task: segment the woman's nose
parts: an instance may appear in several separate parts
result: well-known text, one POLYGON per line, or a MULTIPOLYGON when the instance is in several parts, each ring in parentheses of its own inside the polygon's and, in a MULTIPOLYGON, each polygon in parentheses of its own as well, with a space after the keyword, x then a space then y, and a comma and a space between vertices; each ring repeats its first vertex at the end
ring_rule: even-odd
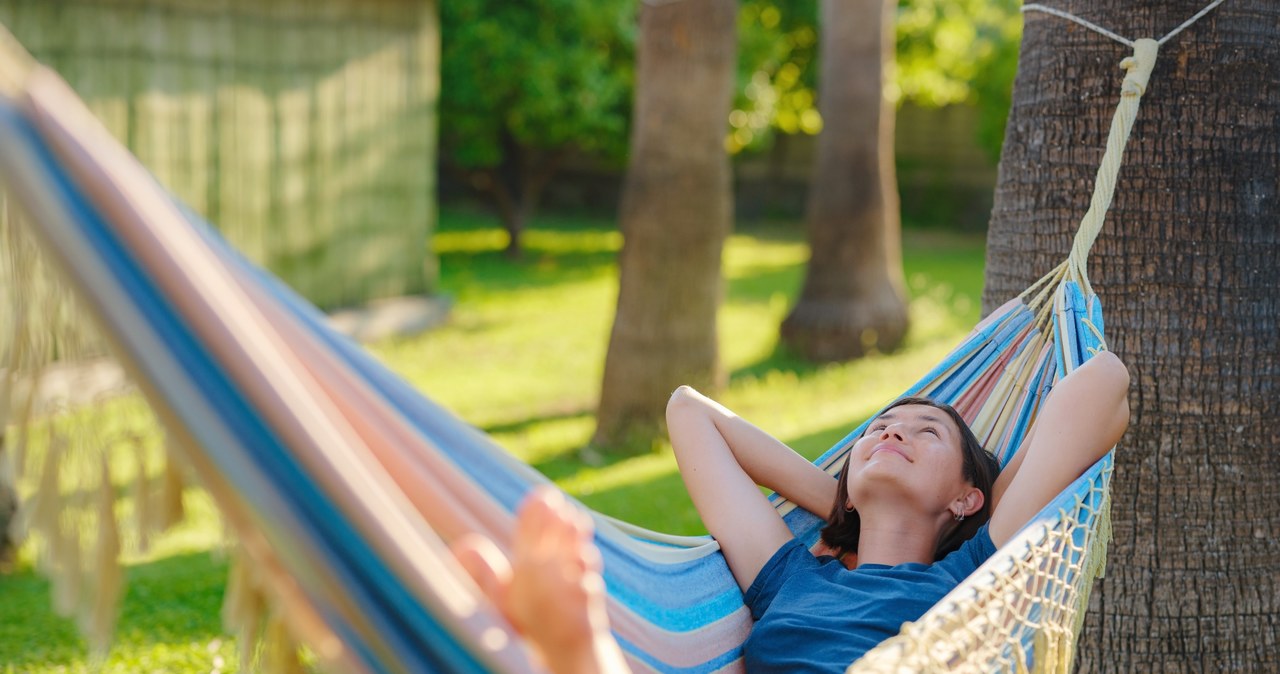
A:
POLYGON ((886 427, 882 432, 881 439, 888 439, 893 438, 902 441, 903 437, 897 425, 892 425, 886 427))

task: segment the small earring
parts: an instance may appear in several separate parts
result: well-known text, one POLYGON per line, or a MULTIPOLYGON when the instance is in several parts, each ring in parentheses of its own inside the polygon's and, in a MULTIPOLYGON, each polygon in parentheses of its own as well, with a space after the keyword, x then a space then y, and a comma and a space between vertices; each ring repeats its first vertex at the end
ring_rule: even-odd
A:
POLYGON ((851 513, 857 510, 853 507, 846 504, 844 508, 844 512, 847 513, 851 513))
POLYGON ((961 522, 965 519, 965 515, 963 511, 959 513, 954 515, 954 517, 957 522, 961 522))

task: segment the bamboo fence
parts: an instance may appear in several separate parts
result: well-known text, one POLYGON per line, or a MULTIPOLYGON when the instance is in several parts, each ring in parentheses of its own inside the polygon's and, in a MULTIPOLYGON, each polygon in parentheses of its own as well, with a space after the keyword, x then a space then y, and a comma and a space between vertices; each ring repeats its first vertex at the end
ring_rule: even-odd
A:
POLYGON ((356 305, 375 298, 432 292, 437 268, 427 244, 435 222, 434 201, 439 42, 435 3, 430 0, 67 0, 0 0, 0 20, 37 58, 61 73, 116 137, 126 144, 177 197, 218 225, 223 235, 255 262, 262 264, 322 309, 356 305))

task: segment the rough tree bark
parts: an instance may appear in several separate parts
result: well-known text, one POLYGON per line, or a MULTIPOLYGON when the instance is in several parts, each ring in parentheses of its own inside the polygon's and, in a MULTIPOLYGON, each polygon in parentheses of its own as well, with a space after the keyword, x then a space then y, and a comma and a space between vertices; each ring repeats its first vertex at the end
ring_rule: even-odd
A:
MULTIPOLYGON (((1271 0, 1232 0, 1163 46, 1126 153, 1113 207, 1091 257, 1090 274, 1106 310, 1110 346, 1128 365, 1132 375, 1132 426, 1117 451, 1113 488, 1114 535, 1105 578, 1095 590, 1077 658, 1082 672, 1280 671, 1280 340, 1277 335, 1280 306, 1280 7, 1271 0)), ((1086 209, 1122 77, 1117 65, 1130 49, 1060 18, 1028 13, 989 235, 984 308, 991 310, 1065 257, 1077 222, 1086 209)), ((1054 5, 1131 38, 1162 36, 1204 6, 1204 0, 1064 0, 1054 5)))
POLYGON ((873 348, 883 351, 897 347, 907 331, 908 317, 901 258, 899 207, 893 157, 893 107, 883 96, 883 74, 893 59, 896 0, 823 0, 819 107, 823 121, 807 205, 807 216, 811 254, 800 299, 781 325, 781 340, 807 358, 823 361, 857 358, 873 348))
POLYGON ((717 380, 716 314, 721 294, 721 251, 732 222, 729 163, 724 144, 735 73, 737 3, 732 0, 685 0, 671 4, 641 4, 636 97, 630 144, 631 152, 618 219, 625 241, 620 257, 620 287, 616 314, 606 358, 595 443, 603 447, 647 446, 646 440, 659 434, 667 396, 681 383, 710 388, 717 380))

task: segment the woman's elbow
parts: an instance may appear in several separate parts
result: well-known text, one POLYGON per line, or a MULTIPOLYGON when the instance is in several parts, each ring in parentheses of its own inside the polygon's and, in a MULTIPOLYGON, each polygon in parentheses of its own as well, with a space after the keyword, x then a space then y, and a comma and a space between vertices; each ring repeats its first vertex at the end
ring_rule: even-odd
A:
POLYGON ((1077 377, 1088 381, 1083 386, 1093 390, 1095 394, 1108 396, 1114 399, 1123 399, 1127 397, 1130 381, 1129 373, 1125 365, 1116 355, 1109 351, 1101 351, 1088 360, 1080 367, 1080 371, 1077 377))
POLYGON ((693 388, 687 385, 680 385, 671 395, 666 406, 666 416, 669 424, 673 417, 697 406, 699 399, 703 397, 693 388))
POLYGON ((1105 382, 1106 389, 1113 395, 1124 409, 1126 418, 1128 409, 1127 400, 1130 384, 1130 377, 1128 369, 1116 355, 1108 351, 1098 353, 1093 360, 1097 360, 1102 371, 1101 375, 1105 382))
POLYGON ((1113 412, 1111 430, 1116 442, 1127 428, 1130 416, 1128 401, 1128 395, 1130 384, 1130 376, 1126 366, 1116 355, 1108 351, 1103 351, 1092 358, 1085 364, 1091 371, 1095 389, 1112 401, 1113 412))

